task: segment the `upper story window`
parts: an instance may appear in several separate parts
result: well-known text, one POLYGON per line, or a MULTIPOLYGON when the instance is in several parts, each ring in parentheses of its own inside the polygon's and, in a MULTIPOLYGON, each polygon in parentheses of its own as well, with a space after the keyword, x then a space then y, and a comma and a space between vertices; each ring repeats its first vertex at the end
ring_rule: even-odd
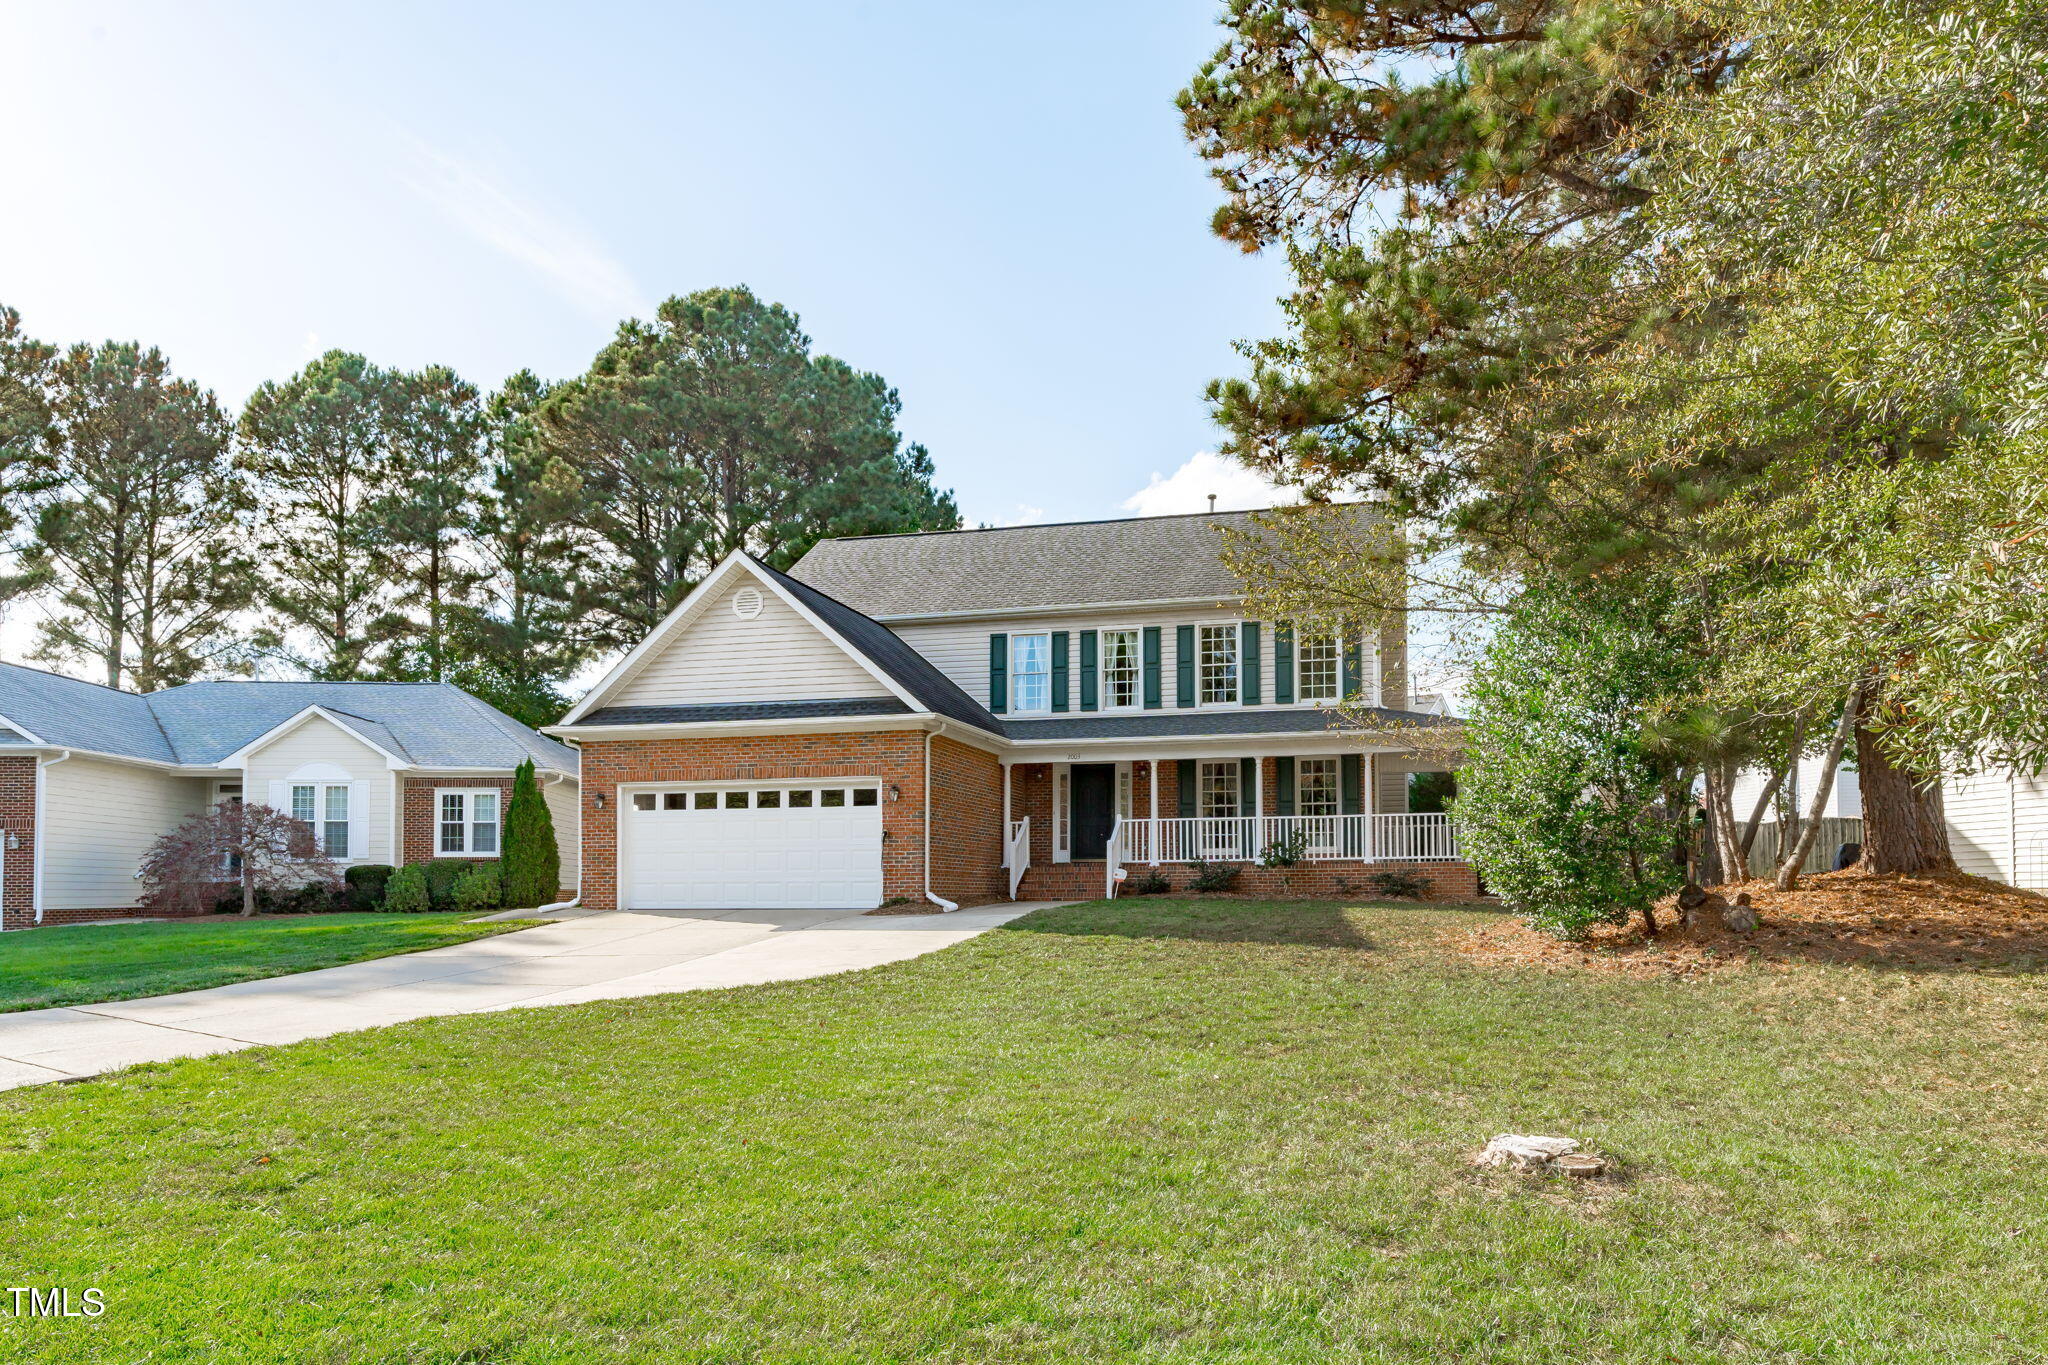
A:
POLYGON ((320 850, 326 857, 344 859, 349 856, 350 790, 347 784, 296 784, 291 787, 291 816, 312 828, 320 850))
POLYGON ((1102 704, 1107 710, 1139 706, 1141 681, 1140 631, 1136 629, 1103 630, 1100 635, 1101 683, 1102 704))
POLYGON ((1236 703, 1239 699, 1239 627, 1237 623, 1206 625, 1197 626, 1198 702, 1203 705, 1236 703))
POLYGON ((495 858, 499 852, 499 815, 500 793, 495 789, 476 789, 454 790, 437 790, 439 811, 437 849, 440 854, 495 858))
POLYGON ((1051 650, 1049 633, 1011 635, 1010 640, 1010 708, 1017 712, 1041 712, 1050 710, 1051 678, 1051 650))
POLYGON ((1296 696, 1302 702, 1335 702, 1341 699, 1341 665, 1342 641, 1337 632, 1303 628, 1298 636, 1296 646, 1296 696))

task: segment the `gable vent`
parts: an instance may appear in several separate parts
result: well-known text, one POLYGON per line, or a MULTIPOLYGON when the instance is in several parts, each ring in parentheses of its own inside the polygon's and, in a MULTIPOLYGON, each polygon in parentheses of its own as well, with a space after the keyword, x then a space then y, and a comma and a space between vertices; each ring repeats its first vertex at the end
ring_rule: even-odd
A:
POLYGON ((742 619, 753 619, 759 616, 763 607, 763 597, 758 589, 751 587, 744 587, 736 592, 732 600, 732 610, 735 616, 742 619))

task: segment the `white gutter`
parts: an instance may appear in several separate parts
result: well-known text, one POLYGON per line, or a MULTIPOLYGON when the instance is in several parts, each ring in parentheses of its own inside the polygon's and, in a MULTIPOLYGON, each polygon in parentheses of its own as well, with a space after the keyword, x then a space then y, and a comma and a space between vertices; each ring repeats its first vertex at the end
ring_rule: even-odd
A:
MULTIPOLYGON (((577 846, 578 883, 571 899, 546 906, 540 909, 549 910, 573 908, 581 904, 581 882, 584 865, 584 824, 580 791, 580 770, 577 779, 578 831, 577 846)), ((545 787, 550 784, 559 784, 569 780, 569 774, 551 771, 543 782, 543 794, 545 798, 545 787)))
POLYGON ((53 758, 38 757, 34 801, 35 828, 33 837, 32 902, 34 913, 34 923, 40 925, 44 920, 44 877, 45 793, 46 783, 44 775, 47 769, 71 758, 72 750, 64 749, 53 758))
POLYGON ((925 731, 924 753, 923 861, 924 894, 926 899, 939 907, 942 913, 952 913, 960 908, 957 903, 940 896, 931 889, 931 827, 932 823, 931 778, 932 732, 925 731))

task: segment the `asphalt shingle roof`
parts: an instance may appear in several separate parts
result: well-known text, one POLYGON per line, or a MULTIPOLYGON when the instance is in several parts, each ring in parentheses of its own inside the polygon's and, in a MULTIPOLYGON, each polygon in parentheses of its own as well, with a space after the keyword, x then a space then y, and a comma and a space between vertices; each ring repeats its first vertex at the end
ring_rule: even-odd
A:
POLYGON ((1131 602, 1234 598, 1244 589, 1220 560, 1220 527, 1251 528, 1251 513, 1217 513, 827 540, 819 543, 790 570, 791 576, 874 618, 1131 602))
POLYGON ((16 665, 0 663, 0 713, 50 744, 175 763, 211 765, 313 704, 332 710, 364 737, 423 767, 513 767, 529 756, 542 768, 572 774, 579 770, 576 751, 536 733, 455 686, 439 683, 218 681, 189 684, 146 695, 132 694, 16 665))

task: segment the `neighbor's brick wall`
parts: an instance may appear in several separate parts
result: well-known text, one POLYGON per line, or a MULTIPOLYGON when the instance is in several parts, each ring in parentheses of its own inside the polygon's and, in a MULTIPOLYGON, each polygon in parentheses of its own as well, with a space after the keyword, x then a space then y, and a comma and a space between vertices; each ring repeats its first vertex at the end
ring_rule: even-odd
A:
POLYGON ((874 777, 882 782, 884 899, 922 900, 923 731, 892 731, 869 733, 589 741, 582 744, 583 904, 592 909, 614 909, 617 904, 617 816, 619 784, 653 782, 731 782, 874 777), (889 786, 900 789, 900 799, 889 800, 889 786))
POLYGON ((4 926, 10 928, 33 924, 36 758, 26 755, 0 757, 0 829, 16 837, 19 847, 5 851, 4 885, 0 885, 0 910, 4 910, 4 926))
POLYGON ((931 834, 932 886, 937 893, 966 907, 1008 897, 1007 881, 1002 869, 1002 769, 995 755, 941 736, 931 740, 933 815, 931 834))
MULTIPOLYGON (((510 776, 500 777, 474 776, 406 777, 403 784, 402 864, 422 863, 444 855, 436 853, 438 806, 435 793, 439 788, 494 789, 500 792, 499 811, 501 846, 504 814, 509 804, 513 782, 510 776)), ((446 855, 466 861, 487 861, 462 855, 446 855)))

